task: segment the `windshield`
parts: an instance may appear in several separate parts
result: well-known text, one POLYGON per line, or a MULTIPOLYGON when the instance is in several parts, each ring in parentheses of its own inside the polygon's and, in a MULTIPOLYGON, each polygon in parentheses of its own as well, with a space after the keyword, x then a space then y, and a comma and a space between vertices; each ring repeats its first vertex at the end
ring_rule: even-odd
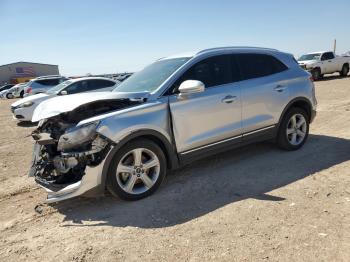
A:
POLYGON ((181 66, 191 58, 174 58, 170 59, 160 60, 153 63, 142 70, 136 73, 131 76, 126 80, 117 86, 113 91, 116 92, 141 92, 145 91, 147 92, 151 92, 155 90, 173 73, 181 66))
POLYGON ((73 81, 66 80, 68 81, 65 81, 57 85, 46 91, 46 93, 51 94, 57 93, 61 91, 61 89, 62 89, 73 83, 73 81))
POLYGON ((313 53, 315 54, 310 54, 302 55, 298 60, 298 61, 313 60, 319 60, 319 59, 321 55, 321 53, 313 53))

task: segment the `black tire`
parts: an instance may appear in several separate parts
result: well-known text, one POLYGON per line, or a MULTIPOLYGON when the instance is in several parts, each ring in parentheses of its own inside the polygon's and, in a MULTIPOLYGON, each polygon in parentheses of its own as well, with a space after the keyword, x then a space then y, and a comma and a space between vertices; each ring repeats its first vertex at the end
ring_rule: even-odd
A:
POLYGON ((23 98, 24 94, 24 91, 21 91, 20 93, 20 97, 23 98))
POLYGON ((348 64, 344 64, 340 73, 340 74, 342 77, 346 77, 348 75, 349 71, 349 65, 348 64))
POLYGON ((296 150, 302 147, 306 141, 308 137, 309 131, 309 117, 307 113, 302 109, 297 107, 292 107, 294 108, 289 109, 284 116, 280 124, 277 136, 277 143, 280 148, 285 150, 290 151, 296 150), (293 145, 288 139, 287 131, 289 122, 293 115, 298 115, 298 114, 303 116, 305 120, 306 124, 305 131, 305 135, 303 139, 300 144, 296 145, 293 145))
POLYGON ((164 179, 166 175, 167 167, 167 162, 164 153, 160 147, 154 142, 150 140, 144 139, 138 139, 130 142, 125 145, 120 149, 116 153, 111 162, 107 176, 106 186, 108 190, 111 194, 124 200, 138 200, 146 197, 154 193, 159 187, 164 179), (153 152, 158 158, 160 165, 158 178, 151 188, 150 188, 145 192, 138 194, 132 194, 125 191, 118 183, 116 173, 117 167, 119 163, 126 154, 131 151, 138 148, 144 148, 153 152))
POLYGON ((12 99, 13 97, 12 93, 7 93, 6 96, 7 99, 12 99))
POLYGON ((312 70, 311 73, 314 81, 316 81, 320 79, 321 79, 321 70, 318 68, 316 68, 312 70))

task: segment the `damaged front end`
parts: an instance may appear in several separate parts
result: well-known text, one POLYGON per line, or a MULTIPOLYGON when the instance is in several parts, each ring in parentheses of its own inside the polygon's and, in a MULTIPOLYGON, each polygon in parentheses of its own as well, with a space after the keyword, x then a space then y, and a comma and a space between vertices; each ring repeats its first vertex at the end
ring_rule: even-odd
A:
MULTIPOLYGON (((35 141, 32 165, 28 176, 33 176, 38 184, 45 188, 48 193, 47 202, 54 202, 81 195, 93 189, 101 189, 102 179, 102 171, 105 159, 114 143, 97 132, 99 122, 92 122, 82 125, 76 125, 82 120, 101 113, 102 106, 91 106, 89 108, 85 106, 77 109, 71 112, 65 113, 40 121, 37 129, 32 132, 32 136, 35 141)), ((108 112, 112 109, 116 109, 116 105, 110 109, 105 108, 104 112, 108 112)), ((121 104, 114 102, 115 105, 121 104)))

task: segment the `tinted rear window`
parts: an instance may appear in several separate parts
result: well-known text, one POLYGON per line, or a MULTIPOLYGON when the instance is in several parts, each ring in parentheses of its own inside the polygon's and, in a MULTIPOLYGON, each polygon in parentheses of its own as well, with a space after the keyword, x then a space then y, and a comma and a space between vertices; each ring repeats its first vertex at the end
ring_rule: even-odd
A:
POLYGON ((287 70, 287 66, 274 57, 269 55, 261 54, 237 54, 236 57, 241 70, 242 81, 243 80, 251 79, 255 78, 267 76, 281 72, 287 70))
POLYGON ((49 86, 54 86, 59 84, 61 79, 43 79, 42 80, 38 80, 34 81, 42 85, 49 86))

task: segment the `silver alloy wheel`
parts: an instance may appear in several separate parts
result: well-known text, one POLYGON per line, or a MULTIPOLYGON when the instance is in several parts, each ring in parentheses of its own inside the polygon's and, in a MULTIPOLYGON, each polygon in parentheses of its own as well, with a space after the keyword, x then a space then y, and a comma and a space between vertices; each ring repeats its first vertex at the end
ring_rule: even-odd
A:
POLYGON ((145 148, 137 148, 130 151, 123 156, 119 162, 117 167, 116 174, 117 182, 120 187, 127 193, 132 194, 141 194, 149 190, 155 184, 158 179, 160 172, 160 162, 156 154, 150 150, 145 148))
POLYGON ((306 135, 307 129, 307 125, 306 120, 303 115, 299 114, 294 114, 290 119, 288 122, 286 132, 289 143, 295 146, 299 145, 300 144, 304 141, 306 135))

